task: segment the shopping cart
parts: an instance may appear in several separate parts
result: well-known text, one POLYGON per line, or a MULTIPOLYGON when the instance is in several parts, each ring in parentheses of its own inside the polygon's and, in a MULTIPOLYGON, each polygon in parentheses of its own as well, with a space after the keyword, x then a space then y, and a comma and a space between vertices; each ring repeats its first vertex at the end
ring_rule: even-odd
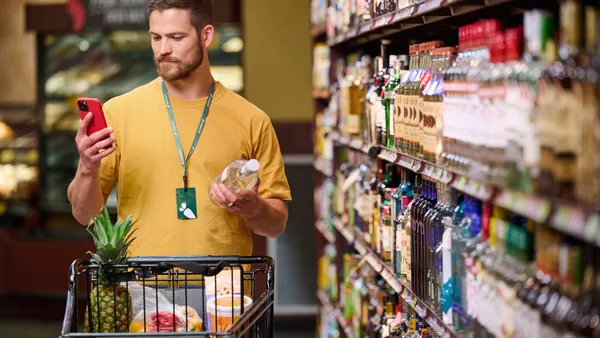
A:
POLYGON ((274 260, 268 257, 206 256, 142 257, 128 259, 127 264, 117 266, 95 265, 88 259, 78 259, 71 265, 68 295, 61 337, 224 337, 273 338, 274 288, 274 260), (108 295, 97 290, 99 272, 103 281, 111 281, 108 295), (125 310, 118 311, 117 306, 123 306, 122 299, 126 302, 125 310), (108 297, 109 301, 101 305, 102 296, 108 297), (127 323, 122 322, 124 316, 127 323), (113 317, 106 317, 112 313, 113 317))

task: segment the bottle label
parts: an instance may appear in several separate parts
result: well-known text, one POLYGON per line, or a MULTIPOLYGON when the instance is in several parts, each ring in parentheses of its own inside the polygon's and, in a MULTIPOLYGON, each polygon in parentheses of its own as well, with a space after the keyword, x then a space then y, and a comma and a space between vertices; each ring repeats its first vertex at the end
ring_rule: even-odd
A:
POLYGON ((228 165, 223 171, 221 175, 221 182, 225 181, 227 178, 228 174, 228 170, 231 165, 228 165))

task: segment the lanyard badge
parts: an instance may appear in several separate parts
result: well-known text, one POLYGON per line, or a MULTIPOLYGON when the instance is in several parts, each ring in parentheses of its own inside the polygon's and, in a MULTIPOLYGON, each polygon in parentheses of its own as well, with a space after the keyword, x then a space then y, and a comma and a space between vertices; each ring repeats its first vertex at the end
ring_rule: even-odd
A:
POLYGON ((194 138, 190 149, 186 157, 184 155, 182 146, 168 93, 164 80, 160 79, 163 96, 168 113, 177 149, 178 156, 183 169, 183 188, 176 188, 177 215, 178 219, 182 220, 193 219, 197 218, 196 191, 194 187, 188 187, 188 174, 187 165, 191 156, 195 149, 203 130, 214 93, 215 87, 215 81, 212 82, 206 104, 194 138))

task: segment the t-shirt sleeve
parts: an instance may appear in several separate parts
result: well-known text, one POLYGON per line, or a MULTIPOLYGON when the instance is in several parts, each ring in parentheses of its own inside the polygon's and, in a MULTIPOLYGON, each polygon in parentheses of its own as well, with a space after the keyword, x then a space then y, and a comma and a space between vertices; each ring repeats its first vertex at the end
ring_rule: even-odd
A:
POLYGON ((258 160, 260 164, 259 175, 260 182, 258 194, 263 198, 278 198, 286 202, 288 202, 292 200, 288 181, 286 175, 282 156, 277 136, 270 120, 267 117, 264 123, 259 136, 253 147, 254 158, 258 160))
POLYGON ((108 126, 114 128, 113 134, 116 138, 117 149, 113 153, 101 160, 101 164, 99 172, 101 188, 105 201, 111 193, 118 179, 120 158, 119 139, 118 132, 119 128, 114 124, 116 109, 112 101, 109 101, 104 104, 103 109, 108 126))

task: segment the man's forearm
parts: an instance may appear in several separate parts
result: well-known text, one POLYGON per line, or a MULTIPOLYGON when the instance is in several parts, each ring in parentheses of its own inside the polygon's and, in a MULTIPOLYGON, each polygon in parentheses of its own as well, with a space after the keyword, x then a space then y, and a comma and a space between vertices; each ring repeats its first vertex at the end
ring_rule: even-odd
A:
POLYGON ((89 173, 79 167, 74 180, 73 180, 68 189, 68 198, 71 203, 73 216, 78 222, 85 225, 99 213, 101 208, 105 201, 101 189, 100 180, 97 173, 89 173))
POLYGON ((255 233, 262 236, 274 238, 280 235, 285 229, 288 216, 287 206, 283 200, 273 198, 265 199, 259 197, 257 210, 252 215, 244 216, 244 218, 250 230, 255 233))

